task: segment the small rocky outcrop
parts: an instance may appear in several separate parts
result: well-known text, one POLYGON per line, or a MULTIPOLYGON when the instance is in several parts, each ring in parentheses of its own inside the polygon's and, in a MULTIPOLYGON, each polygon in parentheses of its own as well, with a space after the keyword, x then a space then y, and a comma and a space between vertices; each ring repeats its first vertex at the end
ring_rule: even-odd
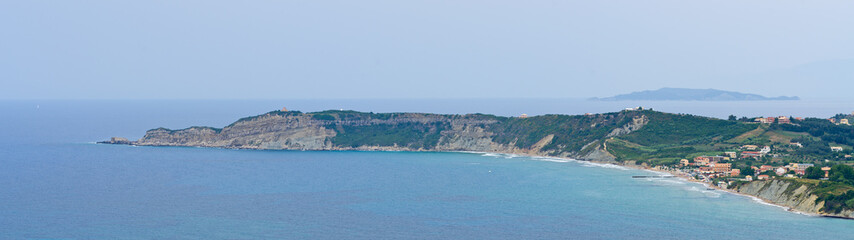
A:
POLYGON ((605 137, 614 137, 628 134, 635 131, 639 130, 649 122, 649 119, 645 115, 641 115, 641 116, 633 118, 631 122, 619 128, 614 129, 605 137))
POLYGON ((132 142, 125 138, 119 137, 112 137, 110 140, 97 142, 97 143, 106 144, 119 144, 128 145, 132 144, 132 142))

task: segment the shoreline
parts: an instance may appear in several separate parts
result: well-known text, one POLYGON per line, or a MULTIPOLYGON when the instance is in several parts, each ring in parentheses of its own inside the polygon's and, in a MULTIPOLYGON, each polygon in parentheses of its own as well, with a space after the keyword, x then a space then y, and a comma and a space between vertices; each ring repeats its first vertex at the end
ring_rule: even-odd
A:
POLYGON ((789 212, 801 215, 817 217, 827 217, 844 218, 842 217, 828 216, 820 214, 803 212, 787 206, 775 203, 763 198, 735 191, 731 189, 720 188, 709 183, 696 180, 678 172, 633 165, 620 164, 617 166, 622 166, 638 170, 644 170, 671 175, 685 182, 701 184, 702 185, 709 189, 713 189, 716 191, 721 191, 730 194, 749 198, 761 204, 777 207, 789 212))
MULTIPOLYGON (((486 154, 509 155, 511 158, 519 156, 534 158, 549 159, 557 159, 561 160, 551 162, 569 162, 586 163, 599 165, 604 168, 614 168, 606 166, 612 166, 637 170, 644 170, 657 173, 661 173, 673 176, 681 181, 691 183, 696 183, 715 190, 724 192, 735 195, 749 198, 761 204, 777 207, 789 212, 801 215, 817 217, 824 217, 848 219, 853 219, 843 217, 798 211, 791 207, 781 205, 759 197, 738 192, 728 189, 724 189, 705 182, 698 181, 679 172, 657 169, 639 165, 633 165, 617 162, 589 160, 581 160, 569 157, 549 156, 538 155, 529 153, 518 153, 475 151, 442 151, 420 150, 410 150, 404 149, 400 150, 380 149, 330 149, 328 150, 309 150, 312 151, 346 151, 385 152, 436 152, 478 154, 486 154)), ((205 148, 233 149, 244 150, 274 150, 272 149, 242 148, 210 147, 206 146, 152 145, 120 144, 105 142, 96 142, 96 144, 117 145, 143 146, 164 147, 182 147, 205 148)), ((276 150, 305 151, 307 150, 280 149, 276 150)))
POLYGON ((633 165, 615 162, 608 162, 588 160, 580 160, 572 158, 549 156, 543 156, 531 154, 506 153, 494 152, 466 151, 452 151, 455 152, 462 153, 485 154, 504 154, 529 157, 560 159, 566 161, 559 161, 562 162, 578 162, 580 163, 587 162, 596 164, 609 165, 637 170, 643 170, 658 173, 665 174, 669 176, 673 176, 683 182, 700 184, 708 189, 712 189, 734 195, 748 198, 758 203, 775 207, 782 209, 787 212, 806 216, 817 217, 823 217, 847 219, 852 219, 843 217, 813 213, 809 213, 797 210, 793 208, 772 202, 766 199, 760 197, 742 193, 729 189, 720 188, 711 184, 693 179, 680 172, 664 170, 637 165, 633 165))

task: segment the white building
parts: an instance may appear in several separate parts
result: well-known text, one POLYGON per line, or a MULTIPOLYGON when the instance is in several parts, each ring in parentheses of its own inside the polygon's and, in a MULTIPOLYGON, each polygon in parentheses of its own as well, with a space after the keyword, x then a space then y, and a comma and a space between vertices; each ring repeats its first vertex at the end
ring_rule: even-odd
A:
POLYGON ((771 150, 770 146, 764 146, 760 151, 760 153, 764 155, 765 154, 767 154, 771 152, 771 150))
POLYGON ((786 168, 780 167, 778 168, 777 168, 775 172, 778 176, 782 176, 783 175, 787 173, 785 172, 788 172, 786 168))

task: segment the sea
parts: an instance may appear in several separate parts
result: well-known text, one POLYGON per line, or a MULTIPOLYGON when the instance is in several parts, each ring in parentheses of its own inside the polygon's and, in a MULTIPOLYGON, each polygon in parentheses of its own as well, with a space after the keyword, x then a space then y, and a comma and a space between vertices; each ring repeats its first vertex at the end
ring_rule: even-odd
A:
POLYGON ((656 110, 724 118, 731 114, 739 116, 792 116, 825 117, 854 110, 854 104, 841 101, 696 102, 592 102, 581 99, 551 99, 345 100, 2 100, 0 108, 0 239, 711 239, 851 239, 854 234, 854 220, 827 218, 800 214, 744 196, 708 189, 703 185, 672 178, 640 179, 631 176, 661 174, 653 172, 575 160, 473 152, 398 152, 245 150, 181 147, 144 147, 94 144, 114 136, 138 139, 148 129, 159 127, 180 128, 198 125, 222 127, 240 118, 286 107, 293 110, 312 111, 339 109, 379 112, 489 113, 504 116, 612 112, 639 105, 656 110))

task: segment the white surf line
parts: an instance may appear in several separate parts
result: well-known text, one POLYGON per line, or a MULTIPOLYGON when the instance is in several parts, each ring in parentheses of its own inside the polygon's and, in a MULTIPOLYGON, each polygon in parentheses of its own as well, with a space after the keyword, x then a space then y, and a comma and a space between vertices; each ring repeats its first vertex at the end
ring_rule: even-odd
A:
MULTIPOLYGON (((635 168, 606 163, 598 163, 567 158, 538 156, 528 155, 527 157, 532 160, 556 162, 573 162, 578 163, 585 167, 599 167, 603 168, 623 170, 625 171, 634 169, 656 174, 659 176, 673 176, 677 180, 667 179, 668 182, 681 182, 684 184, 689 184, 694 183, 703 187, 704 188, 712 188, 708 183, 697 182, 686 179, 682 176, 677 176, 665 171, 659 170, 640 168, 635 168)), ((755 202, 763 205, 774 206, 788 212, 801 215, 817 217, 821 215, 801 212, 785 206, 769 202, 755 196, 735 192, 727 190, 717 190, 713 191, 698 189, 695 190, 705 194, 710 193, 717 196, 721 196, 720 192, 748 198, 755 202)), ((504 153, 483 152, 473 151, 454 151, 457 152, 463 153, 480 154, 481 156, 498 157, 504 153)), ((510 154, 508 155, 521 156, 514 154, 510 154)), ((680 185, 671 185, 674 186, 682 186, 680 185)), ((662 182, 662 179, 657 180, 662 182)))
MULTIPOLYGON (((754 202, 764 205, 776 207, 788 212, 801 215, 817 217, 821 216, 821 215, 802 212, 789 207, 767 201, 758 197, 751 195, 736 192, 729 190, 723 190, 715 189, 716 192, 705 190, 698 189, 694 190, 704 193, 708 192, 710 193, 714 193, 718 195, 722 192, 733 195, 743 197, 750 199, 754 202)), ((677 176, 677 181, 681 181, 689 184, 691 183, 695 183, 705 188, 711 188, 710 183, 698 182, 688 180, 681 176, 677 176)), ((670 173, 660 172, 663 174, 668 174, 670 173)), ((644 170, 653 171, 653 170, 644 169, 644 170)))

